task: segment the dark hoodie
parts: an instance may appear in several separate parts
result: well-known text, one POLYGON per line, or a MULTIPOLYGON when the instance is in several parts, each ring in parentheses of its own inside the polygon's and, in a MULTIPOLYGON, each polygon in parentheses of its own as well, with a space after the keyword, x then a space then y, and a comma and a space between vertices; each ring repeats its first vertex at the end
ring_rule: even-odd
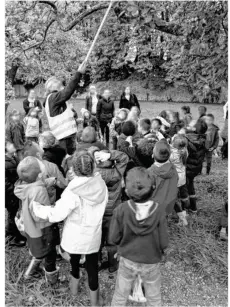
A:
POLYGON ((103 97, 100 98, 97 105, 97 112, 96 116, 99 122, 104 122, 111 123, 112 119, 114 116, 115 107, 114 106, 114 101, 110 98, 108 98, 108 100, 103 97))
POLYGON ((219 141, 219 129, 216 125, 212 124, 210 127, 209 125, 206 134, 206 149, 210 149, 211 148, 216 149, 218 147, 219 141))
POLYGON ((153 200, 160 204, 163 209, 167 211, 165 212, 168 214, 172 212, 177 198, 178 189, 177 188, 178 179, 178 175, 177 171, 175 167, 171 162, 167 161, 166 163, 162 163, 162 165, 160 165, 160 163, 155 162, 148 170, 150 176, 154 185, 156 185, 155 189, 153 193, 153 200))
POLYGON ((65 149, 64 149, 58 145, 53 146, 55 147, 48 148, 44 148, 43 160, 45 160, 53 163, 57 165, 59 169, 62 173, 64 176, 64 171, 61 165, 63 160, 66 155, 66 153, 65 149))
POLYGON ((152 264, 159 263, 161 260, 163 250, 167 248, 168 244, 168 239, 167 226, 164 212, 163 212, 158 204, 152 201, 146 218, 139 220, 137 218, 138 207, 145 205, 146 204, 135 204, 131 199, 130 201, 120 204, 114 211, 111 223, 109 237, 109 241, 111 245, 118 245, 118 253, 123 257, 134 262, 145 264, 152 264))
POLYGON ((193 177, 197 176, 200 172, 202 168, 202 164, 204 160, 205 156, 205 154, 207 150, 205 146, 206 142, 206 135, 204 134, 188 133, 184 136, 187 138, 188 142, 188 156, 186 166, 186 176, 189 177, 193 177))
POLYGON ((18 198, 14 195, 14 185, 15 183, 18 179, 17 169, 18 161, 14 156, 11 157, 7 155, 5 155, 5 207, 6 207, 8 211, 17 210, 19 206, 19 202, 18 198))

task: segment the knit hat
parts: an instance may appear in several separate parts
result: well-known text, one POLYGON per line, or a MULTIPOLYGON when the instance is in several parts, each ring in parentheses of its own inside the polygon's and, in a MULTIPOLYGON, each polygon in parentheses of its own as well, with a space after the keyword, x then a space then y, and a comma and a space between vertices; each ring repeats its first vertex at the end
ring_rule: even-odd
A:
POLYGON ((87 127, 83 130, 81 138, 84 143, 92 143, 96 141, 97 137, 96 132, 94 128, 90 126, 87 127))
POLYGON ((126 178, 126 191, 128 195, 134 202, 138 202, 140 203, 148 201, 152 195, 154 188, 155 183, 152 181, 150 177, 146 168, 142 167, 135 167, 128 171, 126 178))
POLYGON ((73 170, 77 176, 84 176, 89 177, 93 176, 94 168, 94 161, 90 154, 85 150, 83 150, 74 155, 72 161, 73 170))
POLYGON ((126 136, 133 136, 135 134, 136 130, 135 124, 131 121, 126 121, 122 126, 122 133, 126 136))
POLYGON ((153 150, 154 159, 158 162, 163 163, 167 161, 169 159, 170 155, 170 147, 166 140, 164 139, 163 139, 159 141, 155 144, 155 146, 153 150))
POLYGON ((17 168, 17 172, 20 179, 28 183, 32 183, 36 181, 38 177, 38 176, 41 172, 41 169, 38 162, 37 158, 31 156, 27 156, 29 157, 24 158, 19 164, 17 168))

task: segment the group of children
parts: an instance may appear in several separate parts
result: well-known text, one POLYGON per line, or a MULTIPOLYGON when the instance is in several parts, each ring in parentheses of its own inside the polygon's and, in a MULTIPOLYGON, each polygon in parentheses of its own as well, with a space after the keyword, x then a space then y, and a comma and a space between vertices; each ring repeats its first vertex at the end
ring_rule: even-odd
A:
MULTIPOLYGON (((59 269, 56 264, 57 251, 70 262, 71 267, 69 288, 72 295, 78 296, 81 263, 85 261, 84 265, 87 272, 92 307, 101 305, 99 290, 98 271, 107 267, 111 276, 118 271, 115 289, 111 305, 118 306, 125 305, 137 277, 141 277, 148 306, 160 306, 161 302, 160 284, 161 286, 160 261, 168 245, 167 216, 175 210, 179 220, 178 225, 188 226, 188 214, 197 214, 197 206, 194 182, 195 177, 202 173, 203 161, 207 161, 206 174, 210 174, 212 156, 219 143, 219 133, 212 114, 206 114, 205 107, 199 107, 200 118, 194 120, 188 106, 181 108, 182 117, 178 112, 164 111, 152 119, 142 118, 140 109, 135 105, 129 110, 124 108, 118 109, 109 126, 112 145, 112 150, 104 144, 97 118, 87 110, 82 109, 82 120, 75 116, 78 126, 82 125, 82 130, 77 133, 74 153, 69 156, 50 131, 41 132, 41 110, 37 107, 30 109, 22 125, 19 112, 14 110, 9 116, 6 134, 5 158, 6 162, 6 207, 8 214, 7 236, 11 245, 23 246, 27 243, 32 259, 24 275, 26 280, 37 275, 42 261, 46 280, 51 286, 57 285, 59 269), (102 261, 102 247, 107 249, 108 259, 107 264, 102 261), (60 235, 59 227, 63 228, 60 235)), ((226 226, 221 228, 221 238, 227 238, 226 226)))

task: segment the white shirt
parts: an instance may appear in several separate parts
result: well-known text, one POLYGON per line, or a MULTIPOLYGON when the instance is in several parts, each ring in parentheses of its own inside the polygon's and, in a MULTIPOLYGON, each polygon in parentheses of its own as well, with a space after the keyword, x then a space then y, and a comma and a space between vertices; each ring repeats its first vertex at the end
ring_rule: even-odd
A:
POLYGON ((97 95, 93 95, 95 96, 92 96, 92 108, 91 112, 92 114, 96 114, 97 110, 97 106, 98 100, 97 95))

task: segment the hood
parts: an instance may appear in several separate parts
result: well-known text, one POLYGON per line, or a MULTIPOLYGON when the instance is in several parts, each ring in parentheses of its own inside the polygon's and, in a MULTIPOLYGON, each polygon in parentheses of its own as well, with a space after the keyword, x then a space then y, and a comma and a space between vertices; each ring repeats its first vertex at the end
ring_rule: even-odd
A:
POLYGON ((155 175, 163 179, 167 179, 172 178, 175 172, 175 166, 169 161, 165 163, 158 167, 156 164, 156 162, 152 165, 151 170, 155 175))
POLYGON ((27 198, 27 190, 30 189, 35 186, 44 186, 44 184, 41 180, 35 181, 37 182, 31 183, 29 184, 19 179, 15 184, 14 194, 22 201, 27 198))
POLYGON ((45 148, 43 149, 45 154, 50 154, 48 153, 55 154, 61 154, 65 156, 66 154, 65 149, 64 149, 58 145, 53 146, 55 147, 45 148))
POLYGON ((148 234, 152 232, 158 226, 160 215, 160 208, 159 204, 153 201, 149 201, 145 203, 141 204, 137 204, 131 200, 129 202, 128 200, 128 205, 132 212, 129 219, 127 219, 127 223, 129 228, 137 235, 139 235, 143 236, 148 234), (138 216, 141 217, 141 215, 145 217, 141 219, 139 219, 138 216))
POLYGON ((96 205, 101 203, 105 200, 107 193, 107 189, 104 181, 99 173, 95 173, 94 177, 76 177, 69 183, 68 188, 73 193, 80 197, 84 200, 90 205, 96 205))

